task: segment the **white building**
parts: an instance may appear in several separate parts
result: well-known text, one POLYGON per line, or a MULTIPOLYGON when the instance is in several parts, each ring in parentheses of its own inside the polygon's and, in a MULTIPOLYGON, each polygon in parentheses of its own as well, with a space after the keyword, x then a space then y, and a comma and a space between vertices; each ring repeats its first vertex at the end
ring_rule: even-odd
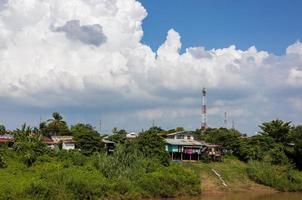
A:
POLYGON ((127 134, 126 135, 126 139, 134 139, 138 137, 138 133, 132 132, 127 134))
POLYGON ((74 141, 72 136, 51 136, 51 140, 55 143, 53 144, 59 145, 57 144, 62 143, 62 149, 67 150, 74 150, 75 148, 75 141, 74 141))

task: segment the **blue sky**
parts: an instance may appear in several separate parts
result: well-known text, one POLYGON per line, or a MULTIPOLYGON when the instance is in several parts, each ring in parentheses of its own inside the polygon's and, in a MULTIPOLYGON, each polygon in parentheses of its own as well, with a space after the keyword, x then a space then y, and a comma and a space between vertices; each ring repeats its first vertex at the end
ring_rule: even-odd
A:
POLYGON ((302 37, 302 1, 294 0, 287 1, 267 0, 259 1, 219 0, 103 0, 98 1, 76 0, 71 1, 53 0, 24 0, 20 1, 0 0, 0 102, 0 124, 4 124, 10 129, 15 129, 25 122, 36 127, 41 119, 46 121, 53 112, 60 112, 70 125, 78 122, 89 123, 97 127, 101 118, 103 130, 108 134, 113 127, 124 128, 128 131, 137 131, 151 127, 153 120, 156 125, 169 129, 182 126, 189 130, 199 129, 201 122, 201 87, 208 87, 208 122, 211 127, 222 127, 224 112, 228 113, 229 128, 233 119, 237 129, 245 133, 253 134, 259 130, 258 126, 263 122, 278 118, 298 124, 302 124, 302 37))
POLYGON ((301 21, 302 17, 302 1, 298 0, 235 0, 164 0, 162 1, 140 0, 149 13, 143 22, 144 35, 143 42, 150 45, 155 51, 165 39, 167 30, 173 28, 181 33, 183 48, 194 46, 204 46, 208 49, 226 47, 233 44, 240 49, 246 49, 251 46, 255 45, 260 50, 265 50, 279 55, 284 53, 287 46, 302 38, 302 25, 301 21))

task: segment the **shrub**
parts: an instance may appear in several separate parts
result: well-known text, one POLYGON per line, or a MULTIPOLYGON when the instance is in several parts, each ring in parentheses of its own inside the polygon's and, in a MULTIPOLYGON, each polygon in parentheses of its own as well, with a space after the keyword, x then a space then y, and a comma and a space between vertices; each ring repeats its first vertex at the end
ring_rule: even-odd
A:
POLYGON ((57 159, 60 161, 64 162, 65 165, 70 166, 74 165, 77 166, 83 166, 86 162, 89 159, 78 151, 77 150, 73 150, 65 151, 67 150, 62 150, 57 153, 57 159))
POLYGON ((33 165, 32 164, 36 161, 37 157, 35 153, 33 152, 27 152, 22 156, 22 160, 25 165, 29 167, 33 165))
POLYGON ((78 199, 82 200, 89 199, 96 199, 96 197, 104 197, 110 190, 110 182, 105 179, 101 174, 96 171, 90 171, 90 172, 79 169, 67 169, 69 170, 65 170, 65 181, 64 181, 68 190, 72 192, 74 199, 78 199))
POLYGON ((200 180, 198 176, 194 172, 189 169, 184 168, 180 165, 173 165, 169 167, 162 167, 158 170, 154 172, 146 174, 140 178, 139 183, 140 186, 144 192, 143 192, 146 196, 165 197, 174 197, 178 195, 183 194, 195 195, 200 193, 200 180))

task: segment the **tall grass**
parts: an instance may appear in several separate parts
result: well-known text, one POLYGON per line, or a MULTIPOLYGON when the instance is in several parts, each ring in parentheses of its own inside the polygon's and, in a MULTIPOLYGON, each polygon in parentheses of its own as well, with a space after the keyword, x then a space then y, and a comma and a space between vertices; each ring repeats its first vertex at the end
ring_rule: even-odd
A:
POLYGON ((162 165, 156 160, 145 158, 137 154, 128 154, 123 148, 117 150, 113 156, 107 156, 103 154, 96 154, 89 157, 84 156, 76 152, 62 152, 56 155, 46 155, 40 156, 34 164, 29 167, 20 161, 22 158, 14 151, 8 150, 3 155, 8 164, 7 168, 0 169, 0 199, 47 199, 51 200, 72 199, 139 199, 147 197, 174 197, 180 195, 198 194, 200 191, 200 182, 199 178, 192 170, 184 168, 184 166, 177 164, 173 164, 167 167, 162 165))
POLYGON ((277 189, 281 191, 302 191, 302 172, 293 169, 291 166, 287 166, 273 165, 268 162, 250 161, 249 164, 247 171, 248 174, 251 179, 261 184, 263 184, 277 189))

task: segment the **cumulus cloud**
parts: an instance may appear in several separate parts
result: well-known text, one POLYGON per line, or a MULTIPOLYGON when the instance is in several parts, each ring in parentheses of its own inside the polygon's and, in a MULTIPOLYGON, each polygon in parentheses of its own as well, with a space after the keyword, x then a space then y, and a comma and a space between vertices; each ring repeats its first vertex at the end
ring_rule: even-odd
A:
MULTIPOLYGON (((277 56, 265 51, 258 51, 255 46, 245 50, 237 49, 234 45, 225 48, 208 50, 201 46, 188 48, 181 54, 181 35, 174 29, 168 30, 166 40, 155 52, 147 45, 141 43, 143 33, 142 24, 147 12, 137 0, 72 0, 68 1, 54 0, 11 0, 1 1, 0 18, 0 103, 13 106, 39 109, 48 108, 74 109, 85 108, 83 112, 97 112, 116 113, 117 117, 131 113, 134 120, 156 118, 164 123, 168 121, 169 115, 177 125, 177 117, 192 119, 186 122, 189 127, 199 126, 200 116, 199 112, 201 87, 205 86, 209 88, 209 107, 213 106, 211 116, 217 116, 218 122, 225 110, 241 120, 241 128, 248 126, 256 127, 259 115, 263 120, 270 116, 265 108, 278 108, 278 102, 275 97, 284 91, 293 89, 298 90, 302 89, 302 77, 301 73, 302 59, 302 44, 297 42, 289 46, 284 56, 277 56), (252 122, 248 117, 257 119, 252 122), (218 101, 219 105, 214 104, 218 101)), ((301 97, 293 91, 288 97, 297 98, 301 97)), ((300 105, 297 100, 295 105, 300 105)))
POLYGON ((84 43, 93 45, 98 46, 99 46, 106 41, 106 36, 104 35, 102 26, 98 24, 89 25, 85 25, 81 26, 79 20, 73 20, 66 22, 64 26, 59 27, 55 28, 55 31, 60 32, 65 32, 67 37, 72 40, 78 40, 84 43))

